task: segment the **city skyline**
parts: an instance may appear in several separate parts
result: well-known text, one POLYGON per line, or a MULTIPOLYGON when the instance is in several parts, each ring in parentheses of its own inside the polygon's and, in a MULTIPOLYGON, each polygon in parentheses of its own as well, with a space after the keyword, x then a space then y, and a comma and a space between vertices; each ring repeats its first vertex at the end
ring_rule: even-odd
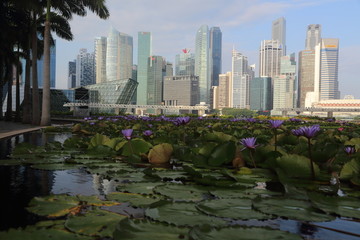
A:
MULTIPOLYGON (((297 60, 299 51, 305 49, 306 30, 309 24, 322 24, 322 38, 340 38, 339 65, 339 87, 342 95, 351 94, 360 99, 360 94, 356 90, 360 85, 356 71, 356 66, 360 65, 360 61, 355 53, 360 52, 359 35, 351 26, 359 21, 360 17, 355 12, 360 9, 360 1, 348 0, 323 0, 314 2, 306 0, 298 1, 229 1, 225 4, 219 1, 206 1, 200 0, 195 3, 188 1, 175 2, 171 4, 162 4, 164 0, 158 0, 150 6, 143 0, 134 2, 124 2, 120 4, 113 1, 108 2, 111 16, 108 21, 100 20, 90 14, 86 19, 74 18, 71 24, 74 35, 74 42, 69 42, 58 39, 57 50, 57 88, 63 88, 67 79, 67 66, 69 61, 73 60, 80 48, 86 48, 91 52, 94 48, 95 37, 106 36, 111 26, 134 37, 134 46, 137 46, 137 32, 142 31, 151 32, 153 37, 153 54, 162 56, 174 64, 176 54, 180 53, 182 49, 188 48, 195 53, 195 40, 196 30, 203 24, 220 27, 223 34, 222 74, 231 70, 231 51, 233 46, 249 58, 249 64, 255 64, 258 70, 258 51, 262 40, 271 39, 271 30, 272 22, 281 17, 286 18, 286 37, 287 53, 295 52, 297 60), (179 18, 171 9, 176 9, 176 12, 186 11, 187 18, 179 18), (163 13, 154 15, 154 11, 163 13), (135 13, 129 10, 136 9, 135 13)), ((137 49, 134 48, 134 61, 137 55, 137 49)))

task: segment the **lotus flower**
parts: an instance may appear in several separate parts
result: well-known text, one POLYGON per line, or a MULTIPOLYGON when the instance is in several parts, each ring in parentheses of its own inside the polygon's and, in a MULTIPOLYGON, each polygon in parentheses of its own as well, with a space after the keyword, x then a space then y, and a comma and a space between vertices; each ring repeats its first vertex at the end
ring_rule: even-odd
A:
POLYGON ((292 130, 292 133, 296 136, 304 136, 309 139, 313 138, 320 130, 320 126, 318 125, 314 125, 312 126, 307 126, 301 127, 298 129, 292 130))
POLYGON ((178 125, 185 125, 190 122, 190 117, 186 116, 188 117, 179 117, 175 120, 175 124, 178 125))
POLYGON ((130 140, 133 132, 133 129, 124 129, 126 130, 122 130, 122 133, 124 137, 128 140, 130 140))
POLYGON ((269 120, 269 121, 271 128, 278 128, 282 125, 284 121, 282 120, 269 120))

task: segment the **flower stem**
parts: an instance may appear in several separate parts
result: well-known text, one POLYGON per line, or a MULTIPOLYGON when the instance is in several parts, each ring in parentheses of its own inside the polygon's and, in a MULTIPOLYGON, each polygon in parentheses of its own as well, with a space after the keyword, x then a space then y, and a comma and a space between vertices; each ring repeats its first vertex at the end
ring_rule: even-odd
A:
POLYGON ((311 172, 312 180, 315 180, 315 176, 314 165, 312 157, 311 145, 311 141, 309 137, 308 140, 308 147, 310 162, 311 168, 311 172))
POLYGON ((277 130, 275 127, 274 131, 275 145, 275 146, 274 148, 276 152, 277 150, 277 130))
POLYGON ((250 149, 250 157, 253 163, 255 169, 256 168, 257 168, 253 155, 253 151, 254 150, 250 149))

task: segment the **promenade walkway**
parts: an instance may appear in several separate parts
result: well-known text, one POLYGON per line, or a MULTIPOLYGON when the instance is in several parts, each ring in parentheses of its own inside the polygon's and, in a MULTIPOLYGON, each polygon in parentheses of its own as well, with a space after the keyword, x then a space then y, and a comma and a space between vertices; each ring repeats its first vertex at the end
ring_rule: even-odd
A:
POLYGON ((20 134, 28 132, 30 132, 38 130, 45 127, 30 125, 32 124, 25 124, 18 122, 0 121, 0 139, 2 139, 20 134))

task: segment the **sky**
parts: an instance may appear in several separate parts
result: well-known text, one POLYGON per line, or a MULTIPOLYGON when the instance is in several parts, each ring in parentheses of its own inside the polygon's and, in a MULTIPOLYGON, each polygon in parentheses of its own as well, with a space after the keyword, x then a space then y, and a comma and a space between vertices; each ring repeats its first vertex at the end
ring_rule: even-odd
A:
MULTIPOLYGON (((137 34, 141 31, 152 32, 152 54, 165 57, 168 62, 175 63, 175 55, 181 53, 181 49, 188 48, 195 53, 195 34, 202 24, 220 27, 222 34, 222 72, 231 71, 231 52, 233 48, 248 57, 249 64, 258 64, 259 47, 262 40, 271 39, 271 33, 272 21, 283 16, 286 20, 286 36, 287 54, 295 52, 297 59, 299 51, 305 48, 306 29, 309 24, 322 24, 322 38, 339 38, 339 87, 342 98, 346 95, 352 95, 360 100, 360 75, 358 70, 360 66, 360 0, 150 0, 107 0, 106 4, 110 12, 110 17, 105 21, 90 12, 86 17, 74 17, 70 22, 74 37, 73 41, 67 41, 57 38, 56 55, 56 88, 67 89, 68 62, 75 59, 81 48, 87 48, 88 52, 94 52, 94 38, 101 36, 107 36, 112 27, 133 37, 134 45, 134 65, 137 61, 137 34)), ((258 69, 256 69, 256 77, 258 74, 258 69)))

